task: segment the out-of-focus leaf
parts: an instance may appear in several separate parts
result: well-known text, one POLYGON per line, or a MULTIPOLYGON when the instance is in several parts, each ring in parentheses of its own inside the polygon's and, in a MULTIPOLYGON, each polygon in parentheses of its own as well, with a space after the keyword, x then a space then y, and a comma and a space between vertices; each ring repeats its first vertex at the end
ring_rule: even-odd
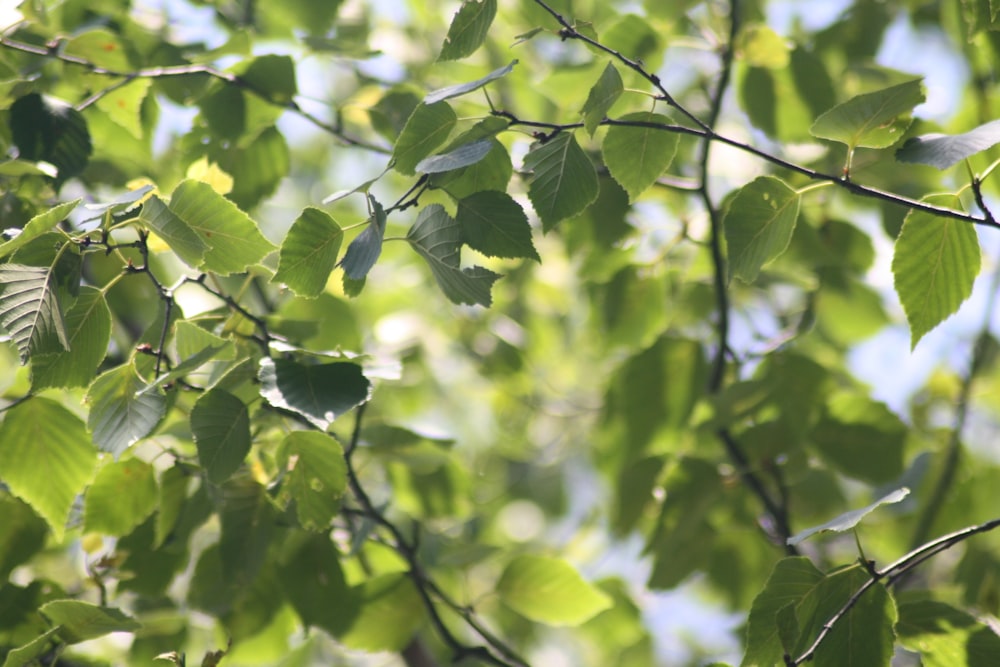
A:
POLYGON ((76 643, 103 636, 115 632, 131 632, 142 628, 141 624, 118 609, 98 606, 79 600, 54 600, 44 605, 38 610, 53 623, 59 627, 59 637, 68 643, 76 643))
POLYGON ((943 170, 966 158, 992 147, 1000 142, 1000 120, 993 120, 963 134, 953 135, 931 134, 910 138, 896 152, 896 159, 903 162, 927 164, 943 170))
POLYGON ((286 501, 294 500, 296 514, 301 525, 308 530, 317 531, 326 530, 339 508, 339 501, 347 487, 347 471, 342 448, 335 439, 324 433, 297 431, 288 435, 282 443, 278 462, 286 472, 280 498, 286 501))
POLYGON ((852 529, 859 524, 864 517, 882 505, 897 503, 904 499, 909 493, 909 488, 901 487, 871 504, 863 508, 844 513, 826 523, 803 530, 786 540, 788 545, 796 545, 815 534, 826 531, 833 531, 842 532, 852 529))
POLYGON ((586 582, 573 567, 563 560, 539 556, 524 555, 514 558, 507 566, 497 584, 497 593, 505 604, 525 617, 538 622, 556 626, 573 626, 581 624, 611 606, 611 598, 601 590, 586 582))
POLYGON ((670 125, 669 117, 649 112, 637 112, 616 119, 618 123, 636 123, 637 125, 616 124, 610 127, 602 145, 602 153, 611 175, 629 194, 630 201, 634 201, 656 181, 673 160, 679 140, 679 135, 654 127, 658 125, 670 125))
POLYGON ((624 85, 621 77, 613 63, 608 62, 600 77, 591 89, 581 110, 584 120, 584 126, 587 132, 592 136, 611 108, 624 91, 624 85))
POLYGON ((432 105, 438 102, 455 97, 461 96, 473 91, 493 81, 502 77, 511 72, 518 61, 514 59, 511 63, 490 73, 483 78, 470 82, 442 88, 427 94, 423 100, 423 105, 432 105))
POLYGON ((157 489, 153 468, 150 464, 135 458, 117 462, 112 462, 100 469, 85 495, 84 512, 84 522, 85 530, 116 536, 126 535, 146 519, 156 509, 157 489))
POLYGON ((21 159, 32 161, 43 161, 53 164, 59 170, 55 183, 60 184, 83 171, 88 162, 92 152, 91 138, 83 115, 69 104, 53 97, 30 93, 14 101, 10 108, 10 128, 21 159))
POLYGON ((198 448, 198 457, 210 480, 216 483, 222 483, 239 468, 249 450, 251 442, 249 416, 246 405, 239 399, 231 394, 220 389, 212 389, 201 396, 195 404, 191 412, 191 428, 195 442, 198 448))
POLYGON ((484 42, 497 11, 497 0, 464 0, 461 6, 452 20, 449 30, 438 59, 442 61, 462 59, 472 54, 484 42))

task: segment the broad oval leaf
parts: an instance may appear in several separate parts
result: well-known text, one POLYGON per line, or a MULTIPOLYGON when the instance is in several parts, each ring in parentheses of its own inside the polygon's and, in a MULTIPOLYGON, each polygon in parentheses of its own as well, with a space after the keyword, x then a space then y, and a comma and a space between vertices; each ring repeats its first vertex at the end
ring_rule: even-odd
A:
POLYGON ((313 431, 297 431, 288 435, 282 443, 278 459, 279 465, 286 471, 279 498, 283 503, 294 499, 296 515, 300 525, 308 530, 321 531, 327 529, 340 507, 340 499, 346 490, 347 480, 347 470, 342 448, 336 440, 327 434, 313 431))
POLYGON ((791 557, 779 561, 774 567, 762 591, 754 598, 747 621, 746 650, 740 667, 771 667, 782 663, 785 651, 780 638, 777 617, 779 611, 789 605, 796 605, 823 580, 824 574, 805 557, 791 557))
POLYGON ((190 421, 192 433, 197 447, 199 461, 206 471, 209 480, 217 484, 223 482, 239 468, 250 448, 251 443, 249 415, 246 405, 237 397, 221 389, 212 389, 201 396, 195 404, 191 411, 190 421))
POLYGON ((177 215, 158 197, 154 195, 144 202, 139 218, 141 222, 154 231, 159 238, 163 240, 178 257, 192 268, 196 268, 200 266, 209 247, 188 223, 177 215))
POLYGON ((900 139, 910 121, 900 119, 925 100, 921 79, 914 79, 885 89, 859 95, 834 107, 817 118, 810 130, 814 136, 844 143, 851 149, 859 147, 882 148, 888 147, 900 139))
POLYGON ((80 600, 65 599, 48 602, 38 609, 53 624, 59 626, 59 635, 66 642, 71 644, 97 638, 115 632, 131 632, 142 628, 141 624, 118 609, 94 605, 80 600))
POLYGON ((462 243, 461 228, 457 220, 450 217, 441 205, 433 204, 422 209, 417 220, 407 234, 407 238, 415 250, 425 259, 442 291, 453 303, 488 306, 492 303, 491 287, 501 276, 482 267, 460 268, 460 251, 462 243))
POLYGON ((485 40, 497 11, 497 0, 464 0, 459 10, 453 18, 439 56, 439 61, 455 60, 467 57, 477 50, 485 40))
POLYGON ((809 438, 815 445, 820 455, 830 466, 851 477, 865 481, 873 485, 890 483, 899 478, 904 469, 904 449, 907 433, 906 425, 884 404, 862 394, 843 391, 832 395, 827 401, 822 414, 810 433, 809 438))
POLYGON ((393 168, 402 174, 413 175, 419 162, 429 155, 448 138, 457 121, 457 117, 453 109, 445 102, 428 103, 426 101, 422 104, 418 105, 409 118, 397 140, 392 153, 393 168))
POLYGON ((577 142, 573 133, 568 131, 560 133, 544 142, 536 142, 525 157, 524 166, 530 174, 529 179, 528 196, 541 220, 545 231, 552 229, 557 223, 586 209, 597 197, 599 190, 598 178, 593 164, 577 142))
POLYGON ((94 480, 87 490, 84 501, 84 530, 114 536, 122 536, 129 533, 153 513, 157 505, 158 493, 154 470, 150 464, 135 458, 110 463, 99 470, 94 480))
POLYGON ((612 177, 628 192, 630 201, 634 202, 638 196, 654 183, 673 160, 679 140, 679 135, 656 127, 670 124, 670 119, 664 115, 647 112, 637 112, 618 118, 616 124, 610 127, 602 145, 604 160, 612 177), (631 126, 626 123, 636 123, 631 126))
POLYGON ((967 132, 958 135, 928 134, 908 139, 901 148, 896 151, 896 159, 903 162, 927 164, 943 170, 975 154, 988 149, 1000 142, 1000 120, 994 120, 967 132))
POLYGON ((422 160, 415 166, 415 172, 429 174, 449 171, 475 164, 484 158, 493 146, 494 142, 493 138, 484 138, 458 147, 446 153, 429 157, 422 160))
POLYGON ((326 213, 313 207, 306 207, 293 224, 280 247, 278 269, 270 282, 275 283, 284 283, 298 295, 314 299, 323 291, 330 274, 336 265, 337 258, 343 238, 343 231, 336 221, 326 213))
MULTIPOLYGON (((922 211, 911 210, 906 217, 901 231, 896 240, 892 264, 895 288, 907 317, 911 332, 911 349, 915 347, 922 337, 949 316, 956 312, 961 304, 970 296, 975 279, 980 270, 981 259, 978 237, 972 225, 967 222, 933 215, 922 211)), ((946 206, 959 206, 960 202, 952 194, 924 198, 929 203, 946 206)))
POLYGON ((78 205, 82 199, 76 199, 69 202, 65 202, 31 218, 13 238, 0 244, 0 258, 7 256, 25 245, 29 242, 48 232, 67 217, 78 205))
POLYGON ((60 184, 79 173, 86 167, 93 149, 90 135, 85 117, 67 102, 50 96, 31 93, 17 99, 9 108, 9 122, 13 140, 17 147, 22 160, 49 162, 57 167, 58 173, 55 183, 60 184))
POLYGON ((746 282, 754 282, 762 267, 782 254, 790 243, 798 217, 801 196, 776 177, 762 176, 742 188, 734 197, 724 219, 725 233, 732 275, 746 282))
POLYGON ((481 191, 459 201, 456 219, 461 228, 462 237, 469 246, 489 257, 520 258, 527 258, 541 261, 534 247, 531 236, 531 229, 526 215, 520 205, 506 193, 495 191, 481 191))
POLYGON ((786 539, 788 545, 797 545, 812 536, 820 532, 831 531, 843 532, 852 529, 860 523, 863 518, 882 505, 898 503, 904 499, 910 492, 908 488, 901 487, 863 508, 844 513, 826 523, 803 530, 786 539))
POLYGON ((88 426, 92 433, 94 442, 101 451, 110 452, 117 458, 131 445, 150 434, 165 415, 168 400, 156 384, 145 392, 146 384, 138 374, 132 362, 107 371, 96 378, 87 390, 86 401, 89 405, 88 426))
POLYGON ((497 593, 507 606, 530 620, 555 626, 575 626, 583 623, 611 606, 612 600, 606 593, 586 582, 574 568, 564 560, 532 555, 525 555, 514 558, 506 567, 497 584, 497 593))
POLYGON ((0 477, 13 494, 25 501, 46 520, 57 540, 62 540, 67 519, 74 500, 93 476, 97 460, 97 453, 91 443, 84 424, 77 416, 56 402, 47 398, 33 397, 7 410, 0 428, 0 477))
POLYGON ((490 82, 500 78, 511 72, 518 61, 514 60, 507 65, 491 72, 484 77, 471 82, 450 86, 436 90, 426 95, 423 101, 423 105, 431 105, 444 100, 463 95, 476 90, 490 82))
POLYGON ((624 86, 621 76, 612 62, 608 62, 600 77, 591 89, 581 110, 584 120, 584 126, 589 135, 593 135, 600 123, 604 119, 611 108, 624 91, 624 86))
POLYGON ((260 363, 258 376, 261 382, 260 393, 272 406, 292 411, 302 416, 324 432, 337 418, 369 400, 372 389, 370 381, 364 376, 361 366, 348 362, 308 365, 288 359, 277 359, 263 358, 260 363))
POLYGON ((102 291, 90 286, 83 286, 78 297, 63 316, 69 349, 55 352, 44 352, 31 356, 31 381, 33 390, 49 387, 76 387, 88 385, 93 379, 99 366, 107 354, 111 331, 111 314, 102 291))
POLYGON ((53 267, 28 266, 19 264, 2 264, 0 268, 0 325, 9 332, 17 347, 22 363, 26 363, 32 354, 41 348, 43 343, 50 339, 57 340, 62 349, 69 350, 69 345, 64 320, 56 293, 57 288, 53 267))

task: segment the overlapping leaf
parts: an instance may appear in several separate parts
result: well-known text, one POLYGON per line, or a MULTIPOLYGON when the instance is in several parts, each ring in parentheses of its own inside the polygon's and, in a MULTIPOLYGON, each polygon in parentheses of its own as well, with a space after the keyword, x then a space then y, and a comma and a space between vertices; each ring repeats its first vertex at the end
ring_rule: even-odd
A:
POLYGON ((145 384, 131 363, 111 369, 99 376, 88 389, 86 399, 89 404, 88 426, 93 435, 94 443, 103 451, 112 453, 116 458, 134 443, 150 434, 165 415, 167 403, 166 396, 157 388, 144 392, 145 384))
POLYGON ((263 358, 260 363, 259 378, 261 382, 261 395, 274 407, 286 409, 301 415, 322 430, 326 430, 338 417, 367 401, 370 397, 371 385, 358 364, 343 362, 325 364, 305 365, 289 359, 277 359, 263 358))
POLYGON ((883 148, 891 145, 900 139, 911 121, 905 116, 926 99, 920 79, 914 79, 885 89, 859 95, 834 107, 820 116, 813 124, 810 131, 814 136, 843 143, 852 149, 858 147, 883 148))
POLYGON ((988 149, 1000 142, 1000 120, 994 120, 959 135, 930 134, 914 137, 906 141, 903 146, 896 151, 896 159, 903 162, 927 164, 943 170, 975 154, 988 149))
POLYGON ((596 199, 599 191, 597 175, 592 163, 580 146, 571 132, 562 132, 544 142, 536 142, 524 159, 524 168, 530 172, 528 195, 547 232, 560 221, 581 212, 596 199))
POLYGON ((26 363, 30 356, 41 348, 44 342, 54 338, 63 349, 70 349, 63 317, 56 293, 57 286, 53 274, 54 268, 3 263, 0 267, 0 323, 11 335, 19 352, 22 363, 26 363))
POLYGON ((447 103, 441 102, 429 103, 425 100, 423 104, 418 105, 411 115, 396 142, 392 155, 394 168, 400 173, 410 175, 414 174, 418 163, 426 157, 446 140, 457 122, 457 117, 454 111, 447 103))
POLYGON ((88 286, 83 286, 78 297, 66 312, 64 320, 68 349, 51 352, 46 351, 32 355, 31 362, 32 389, 36 390, 47 387, 72 387, 85 386, 92 381, 99 366, 107 354, 111 331, 111 314, 102 291, 88 286))
POLYGON ((591 89, 581 110, 584 120, 584 126, 587 132, 592 136, 600 123, 604 119, 611 108, 624 91, 624 86, 621 76, 610 61, 606 66, 598 80, 591 89))
POLYGON ((298 296, 315 297, 322 293, 331 272, 335 267, 344 233, 334 219, 321 210, 308 206, 294 222, 281 246, 278 268, 271 282, 287 284, 298 296))
POLYGON ((246 405, 237 397, 220 389, 212 389, 201 396, 195 404, 191 412, 191 430, 198 449, 199 460, 206 471, 209 480, 215 483, 222 483, 239 468, 250 448, 251 441, 249 415, 246 405))
POLYGON ((462 59, 472 54, 484 42, 497 11, 497 0, 464 0, 459 10, 453 18, 439 56, 441 61, 462 59))
POLYGON ((481 191, 463 199, 459 203, 456 220, 461 228, 463 240, 471 247, 489 257, 524 258, 540 260, 531 238, 531 230, 527 217, 519 204, 506 193, 495 191, 481 191))
POLYGON ((335 439, 324 433, 297 431, 288 435, 282 443, 279 456, 279 463, 286 472, 279 499, 285 501, 294 500, 296 515, 300 524, 308 530, 322 531, 327 528, 339 509, 340 499, 347 487, 347 471, 342 448, 335 439))
POLYGON ((791 240, 798 217, 800 196, 779 179, 767 175, 756 179, 742 188, 735 196, 724 219, 724 225, 732 275, 747 282, 755 281, 763 266, 783 253, 791 240))
POLYGON ((460 268, 460 251, 462 243, 462 232, 458 221, 450 217, 441 205, 436 204, 423 208, 412 228, 408 231, 407 237, 414 249, 425 259, 442 291, 453 303, 488 306, 492 303, 491 287, 501 276, 482 267, 460 268))
POLYGON ((626 115, 617 120, 621 123, 610 127, 602 145, 604 160, 612 176, 629 194, 630 201, 633 201, 656 181, 673 160, 680 136, 657 128, 671 123, 669 117, 649 112, 639 112, 626 115))
POLYGON ((129 533, 156 510, 158 492, 152 465, 136 458, 126 460, 110 463, 101 468, 85 494, 84 513, 84 525, 86 530, 114 536, 122 536, 129 533))

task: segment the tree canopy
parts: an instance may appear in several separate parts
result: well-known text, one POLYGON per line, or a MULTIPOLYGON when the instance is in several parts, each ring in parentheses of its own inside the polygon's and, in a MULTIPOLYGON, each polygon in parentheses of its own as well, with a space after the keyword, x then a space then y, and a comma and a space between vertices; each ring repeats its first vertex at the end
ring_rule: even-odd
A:
POLYGON ((0 12, 0 330, 0 543, 0 665, 28 665, 594 665, 933 665, 984 667, 1000 660, 1000 547, 996 293, 1000 289, 998 199, 1000 10, 992 0, 846 2, 526 0, 170 1, 28 0, 0 12), (678 588, 684 605, 735 618, 735 644, 712 643, 701 627, 680 647, 654 601, 678 588))

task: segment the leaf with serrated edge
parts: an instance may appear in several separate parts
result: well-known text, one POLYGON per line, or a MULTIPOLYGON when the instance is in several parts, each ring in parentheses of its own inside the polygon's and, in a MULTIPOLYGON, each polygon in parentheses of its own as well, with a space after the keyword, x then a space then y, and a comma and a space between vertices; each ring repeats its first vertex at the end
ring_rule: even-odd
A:
POLYGON ((98 456, 81 419, 52 399, 33 397, 7 410, 0 428, 0 477, 14 495, 25 501, 46 520, 57 540, 62 540, 70 509, 77 494, 81 492, 93 476, 98 456))
POLYGON ((372 387, 359 365, 347 362, 307 365, 290 360, 265 358, 260 361, 259 377, 261 384, 260 393, 272 406, 289 410, 301 415, 321 430, 326 430, 336 419, 350 410, 366 402, 370 397, 372 387))
POLYGON ((673 160, 679 141, 679 135, 652 126, 657 125, 668 125, 671 121, 667 116, 646 112, 640 112, 627 115, 617 120, 622 123, 641 123, 641 126, 614 125, 610 127, 602 144, 602 154, 611 176, 628 192, 630 201, 634 202, 642 192, 651 187, 673 160))
MULTIPOLYGON (((892 266, 894 285, 911 329, 911 349, 915 347, 923 336, 956 311, 970 295, 981 264, 979 241, 974 227, 966 222, 932 215, 921 211, 911 210, 907 215, 895 245, 892 266)), ((960 203, 954 195, 942 195, 924 198, 926 202, 937 205, 959 207, 960 203)))
POLYGON ((369 200, 372 206, 372 213, 367 226, 349 245, 339 265, 343 268, 346 277, 354 281, 360 281, 365 279, 368 273, 377 261, 381 253, 387 218, 386 214, 382 206, 373 196, 369 195, 369 200))
POLYGON ((497 0, 464 0, 459 10, 453 18, 446 38, 441 50, 438 60, 442 61, 462 59, 470 55, 478 49, 486 39, 489 28, 492 23, 497 11, 497 0))
POLYGON ((491 303, 491 286, 501 276, 482 267, 460 268, 461 229, 457 221, 449 216, 441 205, 435 204, 426 207, 421 211, 416 222, 407 234, 407 238, 416 251, 426 260, 438 284, 446 296, 456 304, 478 304, 488 307, 491 303))
POLYGON ((202 395, 192 408, 190 420, 192 433, 198 450, 198 457, 207 474, 209 480, 215 483, 222 483, 239 468, 250 448, 251 441, 249 415, 246 405, 237 397, 220 389, 213 389, 202 395))
POLYGON ((495 191, 481 191, 459 201, 456 219, 462 229, 462 237, 469 246, 489 257, 519 258, 540 259, 532 241, 530 224, 521 206, 506 193, 495 191))
POLYGON ((796 545, 815 534, 826 531, 836 531, 841 532, 853 529, 863 518, 882 505, 897 503, 903 500, 909 493, 909 488, 901 487, 863 508, 847 512, 823 524, 806 529, 786 539, 788 545, 796 545))
POLYGON ((56 287, 53 274, 53 267, 39 267, 14 264, 0 265, 0 323, 10 334, 18 349, 22 363, 26 363, 32 353, 50 336, 54 336, 64 349, 70 349, 63 318, 56 295, 56 287))
POLYGON ((32 240, 49 231, 67 217, 80 203, 81 199, 71 201, 60 204, 30 219, 14 238, 0 244, 0 257, 4 257, 19 249, 32 240))
POLYGON ((589 135, 593 135, 600 123, 604 119, 611 108, 624 91, 624 86, 621 76, 610 61, 606 66, 598 80, 589 92, 581 112, 584 118, 584 126, 589 135))
POLYGON ((544 230, 549 231, 560 221, 583 211, 597 198, 599 187, 597 175, 592 163, 580 146, 571 132, 561 132, 544 143, 535 142, 524 159, 524 168, 530 172, 528 196, 542 221, 544 230))
POLYGON ((99 366, 106 356, 111 332, 111 314, 102 291, 88 286, 83 286, 79 296, 65 313, 64 319, 69 349, 57 352, 46 352, 33 355, 31 361, 31 378, 33 391, 48 387, 75 387, 88 385, 93 379, 99 366))
POLYGON ((156 508, 158 495, 153 466, 135 457, 122 461, 109 463, 100 469, 85 494, 84 507, 84 526, 86 532, 98 532, 106 535, 119 536, 126 535, 153 513, 156 508))
POLYGON ((413 176, 418 163, 446 140, 457 122, 457 117, 453 109, 443 101, 432 104, 420 104, 414 110, 396 141, 392 155, 394 169, 400 173, 413 176))
POLYGON ((166 409, 166 398, 158 387, 146 393, 139 393, 146 384, 139 376, 132 362, 107 371, 94 380, 87 392, 86 401, 89 405, 88 426, 92 433, 94 442, 101 451, 110 452, 117 458, 131 445, 150 434, 164 416, 166 409))
POLYGON ((258 262, 276 247, 260 233, 256 223, 233 203, 215 191, 209 184, 192 180, 185 180, 180 183, 172 193, 169 205, 170 210, 196 232, 208 248, 199 267, 223 275, 245 271, 250 266, 258 262))
POLYGON ((326 530, 339 509, 339 500, 346 490, 347 480, 346 462, 340 444, 327 434, 310 431, 297 431, 288 435, 282 443, 279 456, 279 465, 287 471, 280 495, 280 500, 294 500, 296 515, 300 524, 308 530, 319 531, 326 530))
POLYGON ((790 242, 797 221, 801 197, 782 181, 774 177, 764 176, 756 179, 742 188, 732 200, 724 220, 724 225, 732 273, 736 277, 748 283, 756 279, 762 267, 782 254, 790 242))
POLYGON ((318 297, 323 291, 330 274, 335 267, 343 237, 343 231, 333 218, 319 209, 307 206, 293 224, 280 247, 278 270, 271 279, 271 283, 284 283, 298 295, 309 298, 318 297))
POLYGON ((949 168, 958 162, 990 148, 1000 142, 1000 120, 994 120, 967 132, 955 135, 931 134, 914 137, 907 140, 901 148, 896 151, 896 159, 903 162, 927 164, 942 170, 949 168))
POLYGON ((423 104, 430 105, 444 100, 463 95, 476 90, 490 82, 500 78, 511 72, 518 61, 514 60, 505 66, 491 72, 483 78, 470 82, 442 88, 427 94, 423 100, 423 104))
POLYGON ((809 130, 814 136, 843 143, 852 148, 860 147, 883 148, 900 139, 904 128, 897 126, 896 118, 908 113, 925 99, 921 79, 915 79, 885 89, 859 95, 834 107, 820 116, 809 130))
POLYGON ((158 197, 154 195, 147 200, 143 205, 139 220, 153 230, 159 238, 163 240, 178 257, 192 268, 196 268, 201 265, 205 254, 209 247, 195 231, 183 220, 171 211, 169 207, 158 197))

